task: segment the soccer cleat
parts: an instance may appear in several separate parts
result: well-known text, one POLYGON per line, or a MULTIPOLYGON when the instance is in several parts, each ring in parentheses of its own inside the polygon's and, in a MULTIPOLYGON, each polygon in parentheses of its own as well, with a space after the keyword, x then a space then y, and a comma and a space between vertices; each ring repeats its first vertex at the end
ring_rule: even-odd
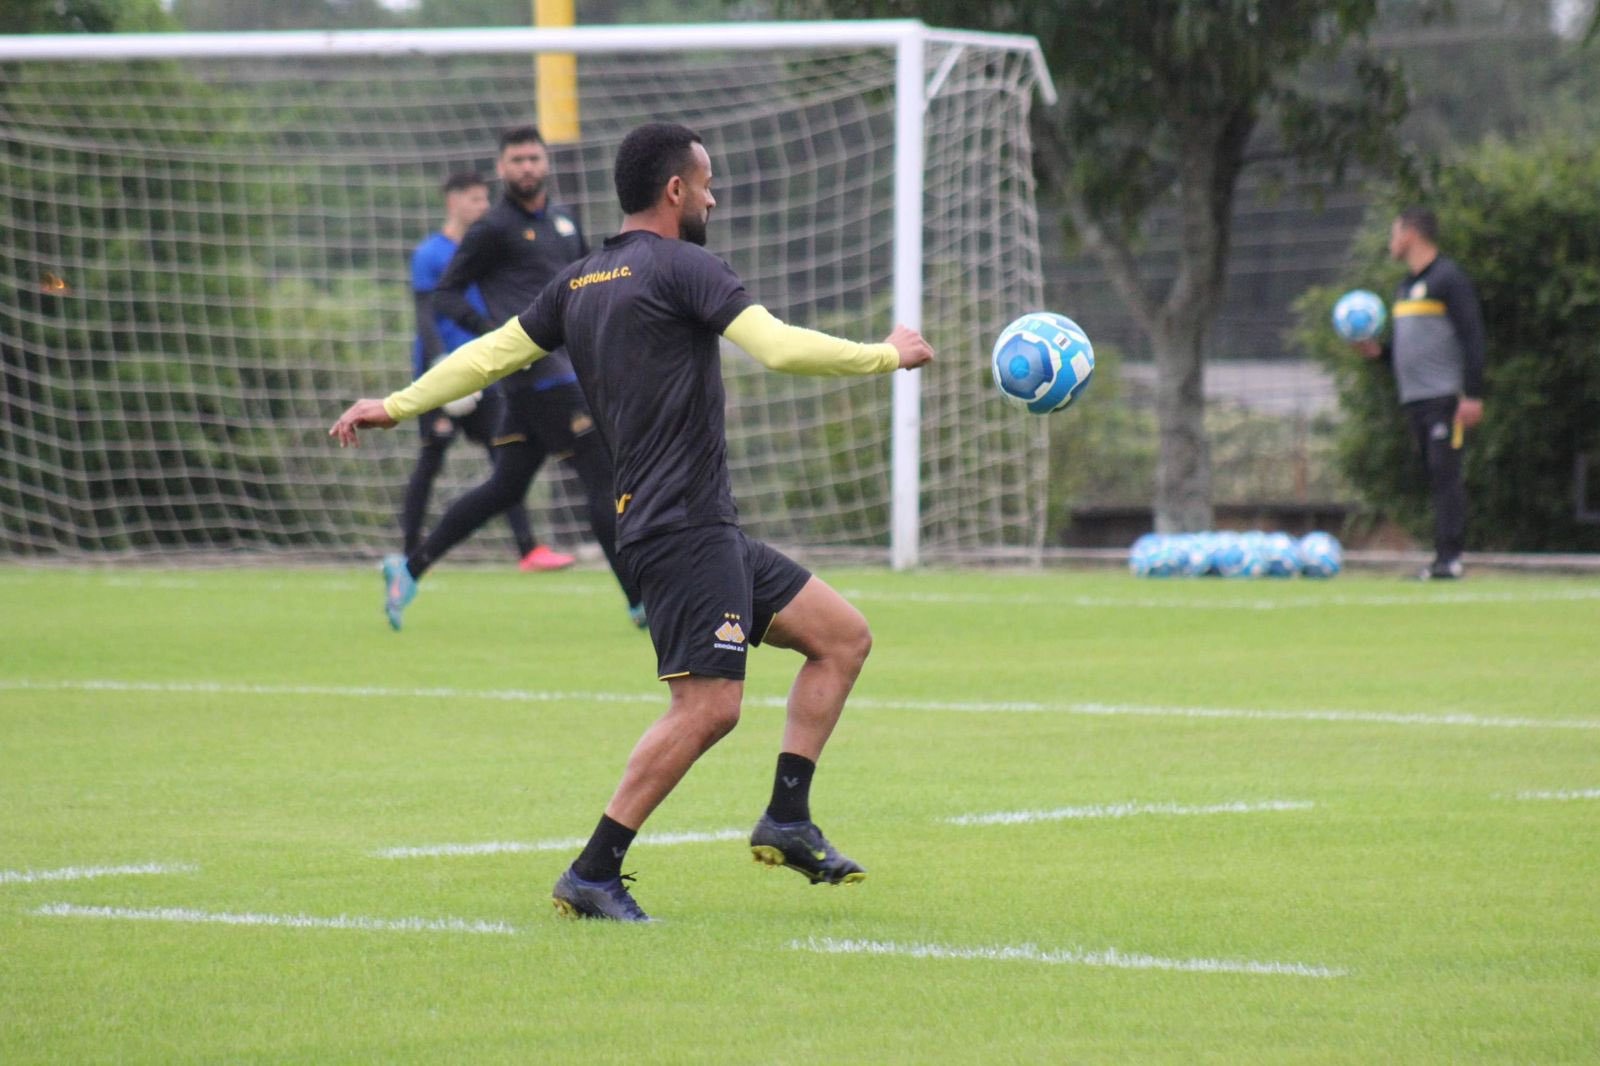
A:
POLYGON ((630 620, 637 628, 644 629, 648 629, 648 622, 644 605, 641 603, 628 606, 628 613, 630 620))
POLYGON ((525 572, 545 572, 563 569, 575 564, 576 556, 557 552, 545 545, 538 545, 523 556, 519 564, 519 569, 525 572))
POLYGON ((1464 576, 1464 567, 1459 557, 1447 560, 1437 559, 1418 574, 1418 580, 1461 580, 1464 576))
POLYGON ((552 889, 552 901, 558 915, 569 918, 596 918, 630 922, 649 922, 653 921, 639 906, 629 892, 624 882, 634 880, 633 875, 625 874, 604 882, 591 882, 578 877, 569 865, 552 889))
POLYGON ((405 556, 397 554, 385 555, 382 565, 386 594, 384 611, 391 626, 396 632, 402 628, 401 616, 404 609, 414 598, 418 588, 417 583, 407 569, 405 556))
POLYGON ((865 879, 866 871, 858 864, 838 852, 827 840, 819 828, 812 822, 777 823, 764 813, 752 832, 750 842, 753 856, 756 862, 773 867, 784 866, 795 870, 808 877, 812 884, 854 884, 865 879))

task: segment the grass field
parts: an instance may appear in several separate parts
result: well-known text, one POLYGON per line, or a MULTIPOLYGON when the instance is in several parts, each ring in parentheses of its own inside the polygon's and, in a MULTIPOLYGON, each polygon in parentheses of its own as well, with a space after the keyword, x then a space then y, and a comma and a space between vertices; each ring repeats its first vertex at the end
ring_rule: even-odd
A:
POLYGON ((741 838, 765 804, 793 657, 775 649, 753 654, 745 719, 660 809, 629 857, 640 902, 664 922, 628 928, 555 919, 547 891, 599 814, 634 740, 664 703, 647 638, 629 627, 616 588, 599 572, 539 576, 445 568, 429 578, 400 635, 384 626, 372 570, 0 570, 0 1062, 914 1063, 937 1062, 1594 1062, 1600 1059, 1600 581, 1482 577, 1453 587, 1347 575, 1328 583, 1141 582, 1119 573, 822 572, 872 619, 877 645, 812 791, 816 820, 871 873, 864 885, 830 889, 754 865, 741 838))

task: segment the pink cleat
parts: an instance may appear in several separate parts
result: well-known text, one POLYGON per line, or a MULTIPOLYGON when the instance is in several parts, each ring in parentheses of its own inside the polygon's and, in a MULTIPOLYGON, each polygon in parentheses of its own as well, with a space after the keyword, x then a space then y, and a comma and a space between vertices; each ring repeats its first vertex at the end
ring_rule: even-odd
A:
POLYGON ((525 572, 544 572, 564 569, 574 564, 576 560, 575 556, 558 552, 544 545, 538 545, 526 554, 519 563, 519 569, 525 572))

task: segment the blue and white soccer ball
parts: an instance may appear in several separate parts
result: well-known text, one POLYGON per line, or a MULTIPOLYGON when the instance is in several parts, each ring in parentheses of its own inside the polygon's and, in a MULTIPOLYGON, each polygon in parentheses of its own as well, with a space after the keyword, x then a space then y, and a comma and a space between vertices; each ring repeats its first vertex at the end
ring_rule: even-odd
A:
POLYGON ((1072 403, 1086 385, 1094 369, 1093 348, 1085 332, 1070 318, 1049 312, 1031 312, 1015 320, 1002 331, 993 348, 992 369, 995 384, 1006 399, 1036 414, 1045 414, 1064 408, 1072 403))
POLYGON ((1259 535, 1222 532, 1214 535, 1211 552, 1211 570, 1220 576, 1230 578, 1253 577, 1261 573, 1262 561, 1258 543, 1259 535))
POLYGON ((1301 572, 1305 577, 1330 578, 1338 574, 1342 567, 1342 549, 1338 540, 1326 532, 1316 531, 1303 536, 1298 544, 1301 560, 1301 572))
POLYGON ((1284 578, 1293 577, 1299 573, 1302 563, 1298 541, 1286 533, 1276 532, 1265 535, 1262 542, 1262 571, 1263 576, 1284 578))
POLYGON ((1130 548, 1129 559, 1129 570, 1136 576, 1161 576, 1167 549, 1164 536, 1154 533, 1147 533, 1138 538, 1130 548))
POLYGON ((1332 313, 1333 326, 1338 335, 1346 341, 1362 341, 1375 338, 1382 329, 1386 319, 1386 309, 1382 299, 1370 291, 1357 289, 1346 293, 1337 302, 1332 313))

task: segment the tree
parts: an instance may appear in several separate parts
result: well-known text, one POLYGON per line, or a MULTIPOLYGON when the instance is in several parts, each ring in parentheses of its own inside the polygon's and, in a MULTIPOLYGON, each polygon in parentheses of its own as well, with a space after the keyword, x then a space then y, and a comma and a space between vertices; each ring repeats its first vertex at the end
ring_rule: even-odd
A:
POLYGON ((1060 203, 1068 231, 1096 254, 1150 342, 1157 368, 1158 447, 1155 510, 1158 530, 1206 529, 1212 522, 1210 457, 1203 425, 1203 371, 1208 339, 1221 303, 1232 236, 1232 207, 1240 175, 1251 162, 1272 160, 1341 176, 1352 162, 1386 171, 1403 163, 1393 131, 1406 111, 1406 92, 1397 68, 1356 47, 1378 15, 1378 0, 1073 0, 972 4, 964 0, 778 0, 785 14, 869 17, 916 16, 933 24, 1029 34, 1040 40, 1062 99, 1057 107, 1035 111, 1036 164, 1044 200, 1060 203), (1165 283, 1142 275, 1135 255, 1144 223, 1158 205, 1174 208, 1180 232, 1177 274, 1165 283), (1341 92, 1311 91, 1302 76, 1314 63, 1342 68, 1341 92))

